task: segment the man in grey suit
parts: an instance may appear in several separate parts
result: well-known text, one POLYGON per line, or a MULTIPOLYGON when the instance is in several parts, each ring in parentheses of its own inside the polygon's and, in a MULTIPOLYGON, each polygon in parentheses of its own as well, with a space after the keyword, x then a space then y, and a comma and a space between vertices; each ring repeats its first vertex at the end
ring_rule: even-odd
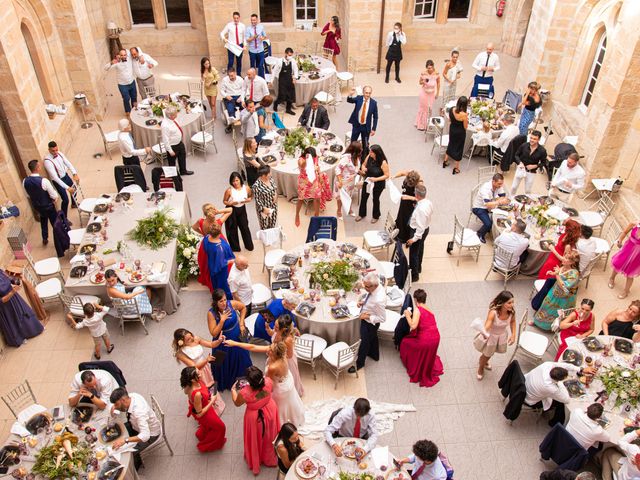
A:
POLYGON ((259 134, 259 126, 257 114, 255 110, 255 104, 252 100, 247 100, 245 109, 241 111, 240 116, 240 120, 242 127, 243 136, 245 139, 255 137, 259 134))
POLYGON ((302 126, 320 128, 325 130, 329 130, 330 122, 326 108, 320 105, 317 99, 313 98, 308 105, 304 108, 303 112, 298 121, 298 124, 302 126))

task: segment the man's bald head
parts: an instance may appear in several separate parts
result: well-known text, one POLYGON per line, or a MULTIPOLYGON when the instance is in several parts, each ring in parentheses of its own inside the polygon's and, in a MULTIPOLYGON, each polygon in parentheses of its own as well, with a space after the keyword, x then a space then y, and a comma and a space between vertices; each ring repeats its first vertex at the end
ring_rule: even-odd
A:
POLYGON ((235 265, 237 269, 242 270, 248 268, 249 264, 248 260, 245 256, 241 255, 236 255, 235 261, 235 265))
POLYGON ((494 44, 490 42, 486 45, 486 49, 487 53, 492 53, 494 50, 494 44))

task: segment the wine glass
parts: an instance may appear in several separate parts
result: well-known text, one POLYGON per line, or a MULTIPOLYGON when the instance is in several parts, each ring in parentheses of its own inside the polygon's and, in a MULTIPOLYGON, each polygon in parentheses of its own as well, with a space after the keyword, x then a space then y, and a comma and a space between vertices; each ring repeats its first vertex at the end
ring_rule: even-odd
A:
POLYGON ((141 260, 140 259, 136 259, 135 261, 134 259, 134 264, 136 268, 136 270, 138 270, 139 272, 141 264, 141 260))
POLYGON ((99 259, 98 262, 97 262, 100 269, 100 271, 104 271, 105 265, 104 266, 104 261, 103 259, 99 259))

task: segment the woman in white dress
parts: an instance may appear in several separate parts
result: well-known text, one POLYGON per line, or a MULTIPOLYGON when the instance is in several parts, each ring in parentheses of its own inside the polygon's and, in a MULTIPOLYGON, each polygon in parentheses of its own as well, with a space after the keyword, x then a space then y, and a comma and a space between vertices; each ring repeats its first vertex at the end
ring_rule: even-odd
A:
MULTIPOLYGON (((277 319, 273 330, 270 328, 268 323, 265 323, 266 331, 271 337, 272 343, 284 342, 287 348, 286 357, 289 370, 293 377, 296 390, 301 398, 304 394, 304 388, 300 377, 297 359, 294 346, 295 344, 295 336, 300 334, 294 326, 293 321, 290 315, 284 314, 277 319)), ((269 359, 266 360, 268 365, 269 359)))
POLYGON ((450 101, 456 99, 456 91, 457 81, 460 77, 463 70, 462 64, 459 61, 459 52, 456 50, 452 50, 449 62, 448 60, 443 71, 444 86, 443 93, 443 105, 446 105, 450 101))
MULTIPOLYGON (((337 218, 342 220, 342 199, 339 192, 343 189, 351 198, 355 190, 355 178, 360 167, 362 151, 362 143, 354 140, 346 149, 335 169, 335 174, 333 195, 337 202, 337 218)), ((356 216, 353 212, 353 202, 351 202, 348 211, 349 216, 356 216)))

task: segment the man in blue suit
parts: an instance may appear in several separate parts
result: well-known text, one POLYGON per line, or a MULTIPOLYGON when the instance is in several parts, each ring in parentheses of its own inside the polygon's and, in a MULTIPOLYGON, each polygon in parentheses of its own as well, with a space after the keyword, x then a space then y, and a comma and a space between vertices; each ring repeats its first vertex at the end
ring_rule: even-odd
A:
POLYGON ((378 116, 377 101, 371 98, 372 90, 370 86, 363 87, 363 95, 355 95, 355 89, 351 90, 350 94, 347 98, 347 102, 356 104, 348 122, 352 125, 351 142, 356 141, 360 136, 363 149, 363 158, 368 153, 369 147, 369 137, 374 136, 377 128, 378 116))

